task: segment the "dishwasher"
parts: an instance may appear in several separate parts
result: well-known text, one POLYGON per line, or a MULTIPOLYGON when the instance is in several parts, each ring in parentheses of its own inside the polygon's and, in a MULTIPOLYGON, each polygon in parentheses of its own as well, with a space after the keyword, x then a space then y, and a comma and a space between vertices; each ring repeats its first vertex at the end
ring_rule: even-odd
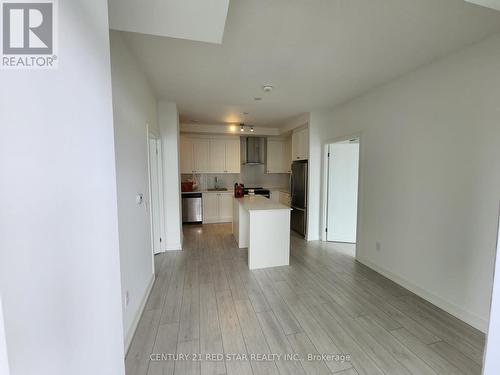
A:
POLYGON ((182 193, 182 223, 202 223, 202 193, 182 193))

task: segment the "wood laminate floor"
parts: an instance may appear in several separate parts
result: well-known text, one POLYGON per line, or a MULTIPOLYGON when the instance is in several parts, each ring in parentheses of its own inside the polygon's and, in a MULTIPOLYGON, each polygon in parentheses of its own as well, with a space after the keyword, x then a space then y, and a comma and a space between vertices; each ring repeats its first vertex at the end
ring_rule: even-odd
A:
POLYGON ((212 375, 277 374, 323 374, 354 375, 374 374, 417 375, 423 374, 454 375, 480 374, 485 336, 478 331, 361 264, 341 251, 336 251, 334 243, 306 242, 292 234, 291 266, 252 271, 247 268, 247 251, 238 249, 232 236, 230 224, 184 225, 184 251, 170 252, 155 256, 156 280, 125 361, 128 375, 208 374, 212 375), (350 356, 350 360, 320 357, 324 354, 350 356), (163 360, 150 360, 150 355, 163 355, 163 360), (218 360, 222 352, 228 355, 222 360, 218 360), (179 355, 191 354, 186 361, 179 355), (213 358, 207 361, 206 354, 213 354, 213 358), (289 353, 290 358, 276 357, 289 353), (177 359, 169 356, 178 353, 177 359), (315 360, 306 360, 313 355, 315 360))

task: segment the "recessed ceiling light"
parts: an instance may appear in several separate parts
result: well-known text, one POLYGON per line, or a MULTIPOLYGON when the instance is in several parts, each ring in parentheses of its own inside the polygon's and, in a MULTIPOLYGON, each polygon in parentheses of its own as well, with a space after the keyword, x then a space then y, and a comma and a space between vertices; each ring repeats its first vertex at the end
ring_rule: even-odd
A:
POLYGON ((255 102, 256 101, 259 101, 263 99, 260 97, 254 97, 255 102))
POLYGON ((262 87, 264 92, 271 92, 273 90, 273 86, 271 85, 265 85, 262 87))

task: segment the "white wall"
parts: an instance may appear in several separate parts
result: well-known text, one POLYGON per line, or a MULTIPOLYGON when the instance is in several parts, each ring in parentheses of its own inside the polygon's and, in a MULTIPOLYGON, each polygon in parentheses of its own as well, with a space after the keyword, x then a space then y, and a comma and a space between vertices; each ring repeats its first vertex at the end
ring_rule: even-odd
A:
POLYGON ((124 362, 116 191, 107 1, 103 0, 59 1, 59 68, 48 71, 0 71, 0 246, 0 293, 2 297, 8 353, 11 375, 92 375, 124 374, 124 362))
POLYGON ((495 375, 500 373, 500 275, 500 224, 497 239, 497 247, 495 265, 495 273, 494 282, 492 290, 491 307, 491 312, 485 351, 485 358, 483 370, 483 375, 495 375))
POLYGON ((147 138, 147 122, 152 130, 157 129, 157 115, 156 100, 144 76, 119 32, 110 32, 112 85, 117 185, 118 211, 123 316, 123 327, 125 338, 125 347, 129 344, 135 330, 141 312, 154 278, 153 257, 150 232, 148 159, 147 138), (139 205, 135 202, 138 193, 143 194, 145 203, 139 205), (129 297, 128 306, 126 300, 127 292, 129 297))
POLYGON ((500 190, 500 124, 500 107, 497 102, 500 95, 500 34, 418 70, 329 112, 312 112, 310 126, 310 165, 311 169, 310 204, 310 221, 315 220, 314 232, 319 233, 322 158, 321 143, 361 132, 360 171, 360 209, 358 259, 387 275, 446 310, 484 331, 488 317, 496 235, 497 213, 500 190), (377 240, 381 245, 381 252, 375 250, 377 240))
POLYGON ((179 163, 179 117, 177 107, 175 103, 160 101, 158 104, 158 118, 163 154, 164 202, 165 216, 166 250, 180 250, 182 246, 182 226, 179 163))

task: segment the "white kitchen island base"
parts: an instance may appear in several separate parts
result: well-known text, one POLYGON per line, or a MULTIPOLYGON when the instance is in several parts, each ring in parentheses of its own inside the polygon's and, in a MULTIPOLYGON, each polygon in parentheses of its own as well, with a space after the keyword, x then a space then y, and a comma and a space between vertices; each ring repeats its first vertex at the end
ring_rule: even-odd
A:
POLYGON ((261 196, 251 196, 253 197, 236 198, 233 207, 234 211, 233 216, 233 232, 239 248, 243 248, 248 247, 248 264, 250 269, 256 269, 289 265, 290 247, 290 208, 261 196))

